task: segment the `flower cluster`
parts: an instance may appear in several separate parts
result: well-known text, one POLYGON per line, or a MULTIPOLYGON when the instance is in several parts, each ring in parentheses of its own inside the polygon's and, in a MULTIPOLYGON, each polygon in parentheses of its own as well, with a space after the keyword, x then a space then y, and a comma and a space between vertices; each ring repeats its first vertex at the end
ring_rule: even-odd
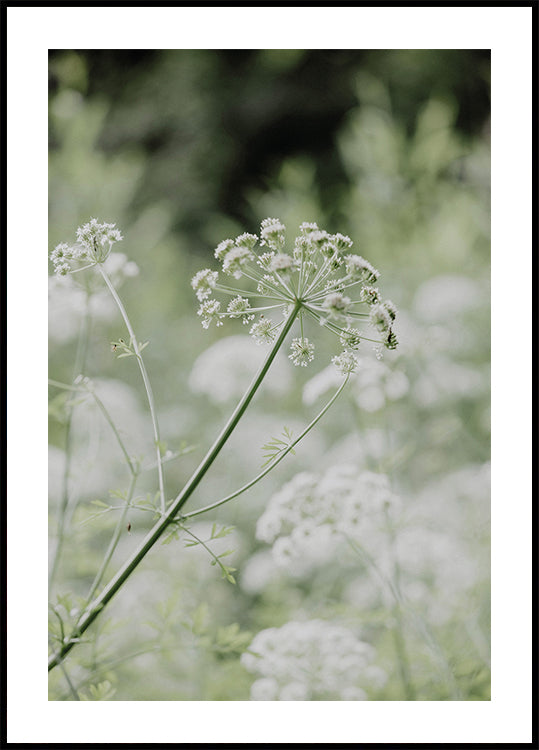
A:
POLYGON ((260 238, 246 232, 236 238, 223 240, 215 250, 215 257, 220 262, 225 279, 220 282, 218 271, 202 269, 192 278, 191 285, 201 305, 198 311, 203 327, 208 328, 213 321, 218 327, 227 318, 241 318, 244 324, 250 324, 250 334, 258 344, 271 344, 284 324, 283 316, 270 317, 280 311, 285 318, 292 314, 298 315, 301 335, 293 338, 289 358, 297 366, 306 366, 314 359, 315 343, 304 335, 304 322, 312 318, 337 336, 343 352, 331 360, 342 374, 347 375, 355 371, 358 362, 355 354, 363 338, 394 350, 397 340, 393 327, 396 316, 395 306, 389 300, 383 301, 377 287, 373 286, 379 278, 379 272, 363 257, 351 253, 352 243, 350 238, 341 234, 332 235, 312 223, 302 223, 291 252, 286 252, 285 227, 278 219, 268 218, 261 222, 260 238), (378 338, 367 338, 356 326, 361 323, 369 324, 378 338), (226 276, 245 281, 252 287, 248 290, 236 287, 226 276), (214 297, 214 292, 232 297, 226 306, 214 297), (254 249, 259 241, 261 252, 254 249))
POLYGON ((377 539, 385 530, 387 512, 394 513, 399 503, 398 497, 392 493, 387 476, 368 472, 361 472, 353 465, 332 466, 321 476, 305 472, 299 473, 271 498, 265 511, 257 522, 256 535, 259 540, 273 544, 272 552, 277 565, 297 575, 307 572, 312 565, 317 565, 327 560, 342 542, 343 535, 361 544, 377 539))
POLYGON ((78 228, 76 232, 76 242, 72 245, 61 243, 51 252, 50 257, 58 276, 64 276, 76 270, 105 262, 109 256, 113 245, 123 239, 120 231, 115 228, 116 224, 100 223, 93 217, 89 222, 78 228))
POLYGON ((359 639, 354 632, 343 626, 320 620, 312 620, 304 622, 291 621, 279 628, 269 628, 258 633, 254 638, 247 652, 242 655, 241 662, 246 669, 258 676, 251 688, 251 700, 366 700, 369 692, 383 685, 387 675, 374 663, 375 653, 373 647, 359 639))

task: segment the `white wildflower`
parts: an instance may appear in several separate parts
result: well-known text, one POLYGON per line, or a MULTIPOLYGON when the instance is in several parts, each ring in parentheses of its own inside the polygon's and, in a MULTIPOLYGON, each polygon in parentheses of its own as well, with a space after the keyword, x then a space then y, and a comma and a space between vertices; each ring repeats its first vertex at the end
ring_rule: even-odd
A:
POLYGON ((314 358, 314 344, 310 343, 307 338, 294 338, 291 343, 291 353, 288 358, 297 366, 307 366, 314 358))
POLYGON ((191 281, 191 285, 196 294, 198 300, 202 301, 210 296, 217 283, 218 276, 218 272, 209 269, 205 269, 196 273, 191 281))
POLYGON ((259 632, 241 658, 242 665, 257 677, 251 688, 251 700, 363 700, 379 686, 381 677, 386 677, 375 663, 375 651, 370 645, 362 641, 355 632, 339 624, 316 619, 308 621, 291 621, 279 628, 270 628, 259 632))

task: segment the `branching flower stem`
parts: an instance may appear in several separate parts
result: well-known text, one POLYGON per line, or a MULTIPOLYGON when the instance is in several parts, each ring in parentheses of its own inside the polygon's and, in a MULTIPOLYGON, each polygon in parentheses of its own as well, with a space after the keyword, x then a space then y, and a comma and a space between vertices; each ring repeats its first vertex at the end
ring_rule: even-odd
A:
POLYGON ((117 292, 108 275, 105 271, 102 264, 97 265, 104 280, 120 311, 128 330, 135 355, 139 365, 147 396, 152 422, 157 458, 157 466, 161 507, 162 514, 166 510, 165 490, 162 463, 160 438, 153 394, 150 382, 142 356, 139 348, 139 344, 129 318, 122 302, 117 292))
POLYGON ((218 507, 230 501, 249 489, 253 486, 265 476, 283 460, 287 454, 293 450, 294 448, 320 420, 333 404, 341 393, 349 380, 348 374, 339 388, 327 404, 323 408, 302 433, 292 442, 261 472, 252 480, 231 494, 214 503, 182 515, 182 519, 191 518, 218 507))
MULTIPOLYGON (((96 598, 85 610, 77 623, 73 633, 66 638, 61 648, 50 656, 48 664, 49 671, 58 665, 66 656, 102 610, 131 574, 160 537, 169 524, 174 520, 218 455, 246 410, 268 371, 270 366, 291 328, 302 306, 301 301, 296 301, 282 327, 281 331, 267 357, 248 389, 219 435, 200 464, 177 497, 173 500, 168 509, 157 522, 140 545, 96 598)), ((119 306, 135 346, 137 342, 122 305, 108 277, 101 271, 119 306)), ((145 371, 140 355, 138 355, 141 370, 145 371)))

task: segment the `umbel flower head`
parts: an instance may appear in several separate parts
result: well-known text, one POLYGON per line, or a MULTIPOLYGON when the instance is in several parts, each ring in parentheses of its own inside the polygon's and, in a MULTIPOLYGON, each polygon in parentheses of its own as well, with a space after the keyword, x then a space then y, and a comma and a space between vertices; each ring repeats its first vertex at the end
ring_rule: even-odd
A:
POLYGON ((50 258, 55 267, 55 271, 58 276, 64 276, 80 269, 104 263, 109 256, 113 245, 123 239, 121 232, 117 229, 115 224, 100 223, 93 217, 89 222, 78 228, 76 232, 76 240, 74 244, 61 243, 50 253, 50 258))
POLYGON ((390 349, 396 349, 397 340, 393 327, 397 308, 389 301, 383 301, 378 288, 374 286, 380 274, 364 257, 351 253, 352 239, 341 234, 332 235, 319 228, 316 223, 303 223, 290 252, 286 250, 285 227, 279 219, 267 218, 261 224, 260 237, 245 233, 236 238, 223 240, 215 249, 215 257, 221 264, 223 280, 219 280, 219 272, 208 269, 201 270, 192 278, 191 285, 201 305, 198 312, 206 329, 213 321, 219 327, 225 318, 241 318, 244 324, 251 323, 249 332, 258 344, 269 344, 274 341, 288 316, 294 311, 298 318, 301 335, 293 338, 289 358, 296 366, 307 366, 315 357, 315 342, 304 334, 304 323, 311 318, 336 336, 342 349, 332 360, 342 374, 348 375, 356 369, 358 361, 354 353, 363 338, 390 349), (213 294, 231 298, 222 304, 213 294), (362 323, 370 327, 365 335, 358 327, 362 323), (245 282, 245 288, 236 287, 233 279, 245 282), (255 250, 258 242, 261 251, 255 250))

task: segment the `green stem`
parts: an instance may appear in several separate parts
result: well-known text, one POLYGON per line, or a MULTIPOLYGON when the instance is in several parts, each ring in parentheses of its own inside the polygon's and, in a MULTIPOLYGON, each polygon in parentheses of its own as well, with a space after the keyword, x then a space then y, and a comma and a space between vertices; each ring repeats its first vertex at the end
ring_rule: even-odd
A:
POLYGON ((110 542, 106 553, 99 570, 93 582, 90 590, 87 596, 89 602, 94 595, 102 580, 108 565, 117 546, 127 513, 129 509, 138 475, 133 473, 130 484, 126 501, 110 542))
POLYGON ((137 473, 133 462, 128 453, 117 428, 108 411, 103 403, 96 393, 92 384, 85 383, 85 388, 89 391, 106 420, 110 426, 116 438, 120 448, 124 456, 132 477, 134 477, 137 473))
POLYGON ((96 599, 90 604, 77 623, 74 633, 64 644, 60 650, 50 656, 48 666, 50 672, 67 654, 90 625, 139 564, 183 506, 195 489, 223 447, 248 406, 263 380, 269 368, 292 326, 301 306, 301 302, 297 301, 285 322, 281 331, 266 359, 248 389, 219 435, 200 464, 177 497, 172 502, 168 510, 154 526, 137 549, 124 564, 96 599))
POLYGON ((136 473, 135 464, 129 455, 117 428, 104 404, 96 393, 92 382, 85 377, 82 381, 84 385, 68 385, 52 379, 48 379, 48 385, 62 389, 74 391, 80 393, 90 393, 112 430, 118 442, 120 448, 124 456, 129 469, 132 475, 136 473))
POLYGON ((216 502, 186 514, 181 517, 184 519, 194 517, 220 506, 233 499, 249 489, 259 481, 282 461, 285 457, 303 438, 318 422, 329 409, 345 387, 349 379, 349 375, 347 375, 344 381, 331 399, 311 422, 305 430, 284 450, 275 458, 267 468, 260 473, 252 480, 233 493, 216 502))
POLYGON ((63 662, 60 666, 65 678, 72 696, 75 701, 81 701, 77 691, 74 686, 64 665, 63 662))
POLYGON ((98 267, 104 280, 120 311, 129 333, 131 339, 131 343, 137 359, 146 391, 152 423, 157 456, 157 465, 160 497, 161 503, 161 510, 164 514, 166 505, 163 473, 161 457, 161 452, 159 431, 152 389, 142 356, 139 349, 139 344, 129 318, 121 300, 115 288, 104 269, 101 263, 98 267))
MULTIPOLYGON (((70 404, 67 414, 65 436, 65 460, 62 484, 62 496, 59 511, 57 530, 57 541, 48 581, 50 592, 52 587, 58 571, 60 559, 64 544, 67 510, 69 502, 69 478, 72 454, 72 444, 71 437, 74 406, 70 404)), ((86 358, 90 323, 90 296, 87 292, 84 315, 81 321, 73 374, 73 381, 84 370, 86 358)))
POLYGON ((393 569, 393 577, 394 587, 399 596, 394 598, 392 612, 395 623, 393 634, 401 682, 406 700, 416 700, 416 695, 414 686, 411 677, 411 670, 404 632, 403 612, 401 603, 403 599, 400 586, 400 566, 395 551, 396 537, 395 530, 390 518, 386 512, 386 518, 390 547, 391 561, 393 569))

